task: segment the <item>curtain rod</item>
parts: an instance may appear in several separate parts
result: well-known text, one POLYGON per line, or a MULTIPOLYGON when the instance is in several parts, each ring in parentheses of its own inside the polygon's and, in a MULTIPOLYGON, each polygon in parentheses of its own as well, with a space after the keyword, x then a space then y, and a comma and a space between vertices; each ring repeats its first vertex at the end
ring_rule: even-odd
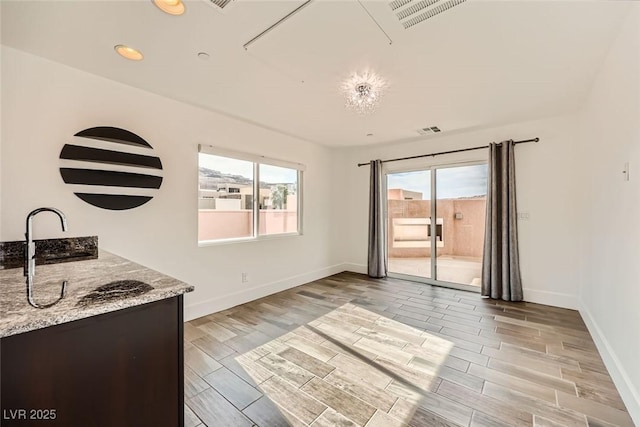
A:
MULTIPOLYGON (((408 157, 398 158, 383 160, 382 163, 393 162, 397 161, 414 159, 418 158, 429 157, 446 154, 470 151, 488 148, 488 146, 479 146, 475 147, 469 148, 433 153, 429 154, 412 156, 408 157)), ((513 144, 518 144, 532 142, 539 142, 540 138, 536 137, 531 139, 516 141, 513 142, 513 144)), ((369 161, 368 163, 358 163, 358 167, 370 165, 369 161)))

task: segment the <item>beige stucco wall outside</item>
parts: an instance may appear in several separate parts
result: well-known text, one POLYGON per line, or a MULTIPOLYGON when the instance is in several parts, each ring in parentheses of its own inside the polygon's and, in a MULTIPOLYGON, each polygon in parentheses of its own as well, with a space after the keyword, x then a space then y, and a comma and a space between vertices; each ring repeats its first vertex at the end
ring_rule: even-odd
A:
MULTIPOLYGON (((443 247, 438 248, 438 256, 451 256, 481 258, 483 249, 486 198, 482 197, 465 199, 441 199, 437 201, 437 218, 443 218, 443 247), (456 212, 462 214, 462 219, 455 219, 456 212)), ((430 247, 410 248, 393 247, 394 235, 393 218, 430 218, 431 201, 427 200, 389 200, 388 211, 388 230, 389 235, 388 242, 389 257, 396 258, 413 257, 427 257, 431 255, 430 247)))

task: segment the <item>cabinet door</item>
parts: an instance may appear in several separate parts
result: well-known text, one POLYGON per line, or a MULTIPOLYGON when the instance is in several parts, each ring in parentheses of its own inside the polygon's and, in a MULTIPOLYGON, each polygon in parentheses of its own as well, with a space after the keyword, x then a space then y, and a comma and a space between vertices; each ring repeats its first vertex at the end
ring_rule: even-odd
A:
POLYGON ((183 425, 183 382, 182 297, 180 296, 17 335, 4 338, 0 341, 2 426, 84 426, 88 427, 139 426, 174 427, 183 425))

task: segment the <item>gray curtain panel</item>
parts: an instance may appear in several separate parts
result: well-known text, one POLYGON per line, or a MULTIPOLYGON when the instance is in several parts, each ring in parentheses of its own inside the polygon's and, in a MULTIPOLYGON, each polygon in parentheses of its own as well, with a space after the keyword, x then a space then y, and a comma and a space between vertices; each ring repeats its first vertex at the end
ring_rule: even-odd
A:
POLYGON ((375 278, 387 277, 387 263, 385 239, 385 222, 383 208, 384 199, 383 195, 382 174, 382 164, 381 160, 372 160, 370 164, 370 186, 369 209, 369 225, 368 248, 368 276, 375 278))
POLYGON ((489 171, 483 263, 482 270, 482 281, 481 294, 495 299, 500 299, 508 301, 521 301, 523 297, 518 250, 516 195, 514 151, 513 141, 505 141, 499 144, 491 143, 489 147, 489 171))

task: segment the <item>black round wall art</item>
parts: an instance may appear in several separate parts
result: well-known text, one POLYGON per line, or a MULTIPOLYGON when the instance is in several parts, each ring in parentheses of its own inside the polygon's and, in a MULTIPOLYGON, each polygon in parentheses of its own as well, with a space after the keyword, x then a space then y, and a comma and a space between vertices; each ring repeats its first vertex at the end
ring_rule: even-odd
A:
POLYGON ((110 210, 125 210, 138 207, 148 202, 160 187, 162 182, 162 164, 159 158, 152 155, 153 147, 138 135, 124 129, 113 127, 93 127, 76 133, 74 144, 65 144, 60 154, 63 165, 60 170, 63 181, 77 189, 74 194, 85 202, 97 207, 110 210))

